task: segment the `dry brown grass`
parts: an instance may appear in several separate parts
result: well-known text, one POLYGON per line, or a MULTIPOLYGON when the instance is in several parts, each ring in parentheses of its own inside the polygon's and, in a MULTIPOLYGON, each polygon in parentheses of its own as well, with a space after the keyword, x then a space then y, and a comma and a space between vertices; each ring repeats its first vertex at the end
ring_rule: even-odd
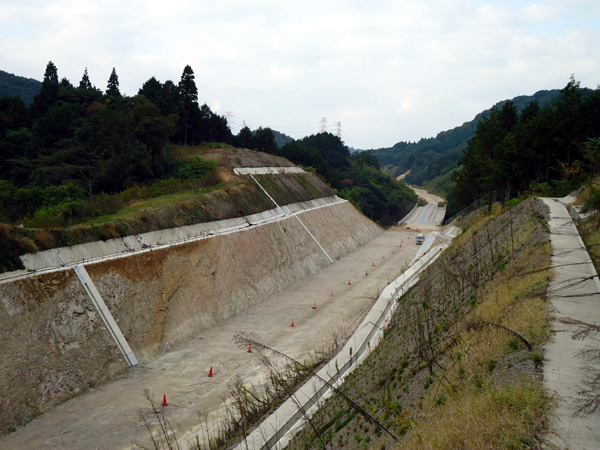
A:
POLYGON ((446 402, 443 408, 436 411, 431 415, 428 426, 415 429, 398 445, 398 449, 429 449, 448 450, 463 449, 467 450, 532 448, 536 441, 536 431, 541 427, 546 409, 546 403, 541 383, 536 382, 488 389, 462 396, 456 396, 446 402))
MULTIPOLYGON (((535 272, 536 268, 549 267, 551 246, 547 243, 537 247, 525 247, 509 270, 503 272, 485 288, 482 300, 466 321, 464 330, 460 332, 456 344, 446 353, 445 370, 438 373, 435 379, 435 388, 427 390, 422 401, 422 408, 414 424, 397 448, 402 449, 506 449, 530 448, 538 445, 549 401, 543 389, 541 381, 535 374, 534 361, 539 362, 542 344, 549 338, 549 310, 544 295, 552 272, 548 271, 535 272), (534 346, 533 352, 525 349, 520 340, 511 332, 493 325, 472 327, 467 324, 485 323, 500 324, 521 335, 534 346)), ((515 238, 515 246, 525 243, 536 227, 536 222, 523 224, 515 238)), ((472 232, 482 229, 481 223, 487 223, 489 218, 483 217, 468 230, 472 232)))
POLYGON ((600 272, 600 213, 593 216, 580 223, 578 227, 585 245, 597 271, 600 272))
POLYGON ((34 241, 37 246, 40 250, 44 250, 54 248, 56 244, 55 240, 53 235, 47 231, 36 231, 34 234, 34 241))
POLYGON ((501 206, 495 205, 489 213, 483 210, 479 210, 473 213, 474 219, 470 216, 465 219, 465 223, 470 223, 470 225, 465 226, 466 231, 462 233, 454 240, 455 244, 453 245, 461 246, 472 239, 473 235, 477 233, 481 230, 493 219, 501 214, 505 211, 501 206))
POLYGON ((21 254, 30 253, 36 253, 38 250, 38 248, 34 242, 34 241, 24 236, 16 236, 15 240, 20 248, 21 250, 21 254))

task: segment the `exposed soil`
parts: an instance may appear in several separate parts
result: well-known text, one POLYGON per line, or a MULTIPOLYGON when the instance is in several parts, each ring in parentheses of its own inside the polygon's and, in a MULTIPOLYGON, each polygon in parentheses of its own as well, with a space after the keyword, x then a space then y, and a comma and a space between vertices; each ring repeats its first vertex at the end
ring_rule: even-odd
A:
POLYGON ((137 418, 137 410, 145 405, 142 390, 147 387, 157 400, 166 393, 175 422, 185 431, 199 431, 198 411, 217 413, 223 409, 223 401, 236 374, 242 374, 245 383, 262 383, 264 374, 256 358, 233 345, 232 335, 240 331, 257 332, 264 342, 298 359, 304 359, 308 354, 331 346, 334 340, 340 341, 355 327, 370 308, 380 290, 399 274, 400 269, 415 254, 414 233, 404 230, 382 231, 346 203, 332 208, 324 208, 300 215, 303 221, 332 257, 339 260, 333 265, 328 262, 293 218, 277 225, 277 229, 257 228, 254 233, 235 233, 230 243, 206 243, 203 248, 190 246, 161 257, 161 261, 142 260, 123 263, 128 267, 107 265, 90 268, 92 279, 97 280, 112 309, 120 297, 139 299, 122 302, 115 313, 126 337, 134 336, 132 346, 135 352, 142 345, 157 345, 156 351, 171 350, 157 359, 148 359, 138 368, 122 373, 123 378, 55 407, 52 411, 0 440, 0 446, 36 448, 121 448, 130 444, 135 448, 147 448, 147 436, 137 418), (155 303, 140 300, 155 294, 155 303), (213 379, 206 376, 211 365, 214 371, 213 379), (144 267, 144 276, 135 270, 135 266, 144 267), (211 284, 200 284, 201 280, 219 280, 211 284), (347 253, 368 241, 366 245, 344 257, 347 253), (284 272, 281 265, 290 263, 290 269, 284 272), (407 243, 400 249, 400 239, 407 243), (148 327, 147 322, 153 323, 156 328, 148 327), (236 316, 222 320, 227 314, 236 316), (148 330, 140 334, 139 327, 148 330), (289 327, 293 318, 296 326, 289 327), (314 301, 318 310, 311 308, 314 301))

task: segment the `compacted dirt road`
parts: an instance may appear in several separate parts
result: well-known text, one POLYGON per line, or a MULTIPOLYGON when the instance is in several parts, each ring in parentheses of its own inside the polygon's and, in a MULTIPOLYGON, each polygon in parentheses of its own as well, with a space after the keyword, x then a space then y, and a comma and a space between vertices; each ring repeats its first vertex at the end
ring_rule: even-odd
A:
POLYGON ((191 436, 200 430, 199 414, 209 414, 209 420, 216 421, 224 409, 223 402, 239 373, 246 385, 262 383, 266 372, 255 355, 237 347, 232 340, 234 334, 244 331, 255 332, 264 343, 297 359, 306 359, 310 353, 331 347, 333 341, 348 337, 370 308, 383 288, 396 277, 418 249, 414 242, 415 231, 396 228, 387 231, 353 253, 337 261, 314 276, 291 285, 279 294, 266 299, 243 313, 197 335, 176 350, 164 355, 145 365, 130 370, 125 377, 62 404, 14 432, 0 439, 0 448, 13 449, 92 449, 153 448, 138 415, 139 409, 147 406, 144 397, 145 388, 159 405, 165 394, 169 405, 167 409, 179 429, 179 436, 191 436), (212 365, 214 377, 208 378, 208 372, 212 365), (311 309, 314 301, 318 309, 311 309), (296 327, 290 327, 293 318, 296 327))

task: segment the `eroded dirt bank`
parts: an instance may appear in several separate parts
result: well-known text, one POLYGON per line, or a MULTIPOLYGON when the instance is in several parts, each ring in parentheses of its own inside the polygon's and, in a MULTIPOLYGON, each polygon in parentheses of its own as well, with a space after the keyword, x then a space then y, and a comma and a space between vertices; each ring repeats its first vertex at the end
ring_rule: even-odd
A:
MULTIPOLYGON (((294 217, 283 221, 185 245, 118 260, 90 265, 87 269, 138 358, 145 363, 175 347, 198 331, 209 328, 316 272, 330 263, 294 217)), ((56 404, 117 377, 126 367, 73 272, 63 272, 0 285, 0 322, 3 356, 0 366, 0 411, 0 432, 4 433, 46 411, 56 404)), ((299 216, 333 259, 340 258, 379 235, 383 231, 359 213, 348 202, 303 213, 299 216)))

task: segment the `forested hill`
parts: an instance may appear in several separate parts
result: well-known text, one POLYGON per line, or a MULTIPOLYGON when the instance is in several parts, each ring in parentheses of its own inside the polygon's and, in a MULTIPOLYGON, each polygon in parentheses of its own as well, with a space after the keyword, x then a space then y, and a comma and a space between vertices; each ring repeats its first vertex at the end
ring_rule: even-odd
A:
MULTIPOLYGON (((149 78, 134 97, 120 93, 118 74, 113 68, 104 91, 91 84, 86 68, 78 85, 59 77, 57 67, 50 61, 45 71, 41 88, 29 107, 17 96, 0 98, 0 260, 2 256, 2 231, 20 224, 33 233, 35 229, 79 226, 98 216, 118 214, 136 200, 127 193, 138 192, 152 198, 188 191, 186 195, 199 195, 196 188, 206 186, 201 179, 211 180, 211 189, 228 189, 216 175, 217 161, 228 158, 221 150, 234 147, 282 156, 317 173, 336 190, 339 195, 352 201, 368 217, 385 225, 396 223, 417 201, 416 194, 406 186, 380 171, 377 159, 370 154, 352 156, 340 138, 329 133, 322 133, 295 141, 266 127, 251 130, 245 125, 236 135, 232 134, 225 117, 215 113, 206 104, 200 105, 194 73, 189 65, 185 67, 178 83, 168 80, 161 82, 154 77, 149 78), (194 159, 199 148, 214 149, 214 156, 194 159)), ((168 226, 179 226, 174 222, 168 226)))
POLYGON ((0 98, 17 96, 22 99, 25 105, 29 105, 32 103, 33 99, 41 89, 42 83, 36 80, 19 76, 0 70, 0 98))
MULTIPOLYGON (((541 109, 559 97, 561 90, 541 90, 532 95, 525 95, 516 97, 511 100, 504 100, 497 103, 491 108, 480 113, 472 120, 452 129, 440 132, 435 138, 424 138, 415 143, 405 142, 400 142, 389 148, 377 149, 374 153, 386 173, 397 176, 411 169, 411 173, 405 179, 410 184, 421 185, 437 177, 443 177, 457 167, 457 163, 461 156, 462 150, 466 148, 467 141, 474 137, 478 122, 484 117, 489 117, 492 108, 501 109, 507 101, 512 102, 519 112, 526 108, 532 102, 536 100, 541 109)), ((583 97, 591 95, 593 91, 586 89, 581 89, 583 97)))
POLYGON ((466 148, 458 162, 460 166, 455 173, 451 200, 458 210, 481 198, 503 201, 523 195, 562 196, 579 187, 600 171, 600 89, 591 92, 580 88, 578 83, 572 78, 553 103, 543 108, 534 102, 520 112, 512 102, 507 102, 500 108, 493 108, 490 115, 479 122, 474 137, 468 141, 466 148))

